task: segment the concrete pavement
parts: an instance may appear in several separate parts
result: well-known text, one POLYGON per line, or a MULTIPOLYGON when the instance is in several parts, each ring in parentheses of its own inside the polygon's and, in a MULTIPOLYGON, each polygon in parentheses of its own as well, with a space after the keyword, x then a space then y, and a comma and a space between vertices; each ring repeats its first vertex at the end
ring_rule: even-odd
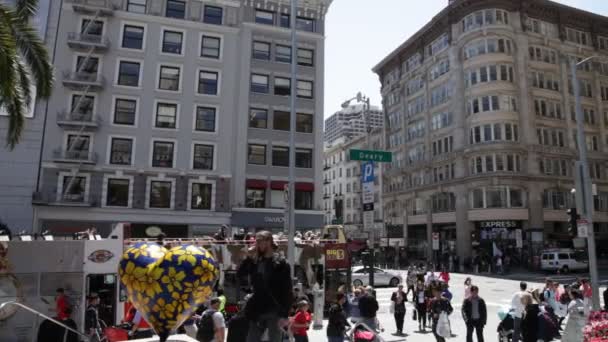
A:
MULTIPOLYGON (((519 289, 520 280, 502 279, 476 275, 458 274, 451 274, 450 290, 453 294, 452 306, 454 307, 454 312, 450 317, 454 336, 451 341, 465 341, 466 335, 466 327, 461 316, 461 304, 464 298, 464 281, 469 275, 472 279, 473 283, 480 288, 480 296, 486 301, 488 312, 488 321, 484 331, 485 341, 497 341, 497 334, 496 329, 499 323, 498 312, 501 307, 510 306, 512 294, 519 289)), ((378 318, 385 331, 380 335, 388 342, 406 341, 427 342, 436 341, 429 327, 426 333, 418 332, 418 323, 412 320, 412 306, 410 302, 406 305, 406 314, 404 331, 408 336, 394 336, 396 327, 393 315, 389 314, 390 306, 390 297, 395 288, 377 288, 377 297, 380 307, 378 318)), ((326 326, 328 321, 324 321, 324 328, 320 330, 309 330, 309 341, 326 341, 326 326)), ((543 278, 538 281, 528 281, 528 288, 537 288, 543 286, 543 278)), ((406 272, 402 271, 405 280, 406 272)), ((410 294, 408 300, 412 299, 410 294)))

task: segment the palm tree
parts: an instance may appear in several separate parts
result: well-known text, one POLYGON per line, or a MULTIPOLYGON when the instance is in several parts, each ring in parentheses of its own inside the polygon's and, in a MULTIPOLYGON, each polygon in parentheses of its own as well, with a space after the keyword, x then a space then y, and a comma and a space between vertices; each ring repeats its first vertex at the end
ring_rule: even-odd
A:
POLYGON ((8 112, 9 124, 6 140, 7 146, 12 150, 19 141, 24 127, 24 115, 32 99, 31 85, 35 84, 37 96, 41 98, 48 98, 51 94, 53 82, 53 72, 47 51, 35 28, 30 24, 30 20, 38 8, 38 0, 16 0, 15 6, 10 6, 0 1, 0 106, 8 112))

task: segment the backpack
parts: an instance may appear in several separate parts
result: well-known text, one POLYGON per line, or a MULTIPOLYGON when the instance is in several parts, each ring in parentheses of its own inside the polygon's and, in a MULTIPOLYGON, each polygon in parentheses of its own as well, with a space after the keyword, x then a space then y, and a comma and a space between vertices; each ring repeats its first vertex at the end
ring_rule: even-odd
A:
POLYGON ((546 341, 550 341, 559 336, 559 327, 558 322, 554 314, 547 312, 542 312, 538 314, 540 319, 541 319, 544 326, 544 334, 543 339, 546 341))
POLYGON ((197 332, 196 337, 198 341, 205 342, 213 340, 215 336, 215 326, 213 316, 217 311, 212 310, 204 312, 201 318, 199 323, 197 332))

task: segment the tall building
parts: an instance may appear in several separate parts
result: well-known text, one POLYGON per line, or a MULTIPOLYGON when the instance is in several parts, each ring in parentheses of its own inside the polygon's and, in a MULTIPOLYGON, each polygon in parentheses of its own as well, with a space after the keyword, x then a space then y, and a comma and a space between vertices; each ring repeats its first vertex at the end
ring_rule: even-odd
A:
POLYGON ((325 130, 324 137, 325 143, 331 144, 333 141, 342 137, 346 137, 351 139, 365 134, 367 131, 368 123, 370 128, 378 128, 383 126, 383 119, 384 121, 382 110, 376 106, 371 106, 370 110, 364 116, 364 104, 353 104, 335 113, 325 120, 325 130))
MULTIPOLYGON (((24 128, 21 137, 20 143, 12 150, 6 147, 6 140, 9 124, 6 110, 0 107, 0 176, 0 221, 9 226, 15 233, 24 230, 28 231, 32 229, 33 219, 32 192, 36 189, 39 173, 40 155, 45 114, 45 106, 41 103, 31 103, 26 113, 24 128)), ((54 55, 54 45, 56 34, 54 28, 58 17, 51 15, 59 9, 59 2, 41 1, 37 12, 32 21, 33 25, 37 30, 40 37, 48 47, 49 56, 54 55)), ((15 0, 4 1, 4 3, 14 4, 15 0)), ((32 94, 36 93, 34 87, 32 94)))
MULTIPOLYGON (((361 174, 362 162, 351 160, 349 154, 351 149, 367 149, 367 136, 359 135, 354 138, 342 137, 336 139, 331 143, 325 145, 324 160, 323 193, 325 217, 325 224, 342 223, 351 237, 360 236, 364 232, 362 210, 361 174)), ((374 168, 374 229, 381 232, 384 225, 382 213, 379 163, 375 163, 374 168)), ((382 150, 382 130, 377 128, 372 130, 369 136, 369 149, 382 150)))
MULTIPOLYGON (((433 255, 439 256, 456 250, 462 261, 474 255, 493 254, 493 244, 516 263, 531 261, 541 248, 582 246, 585 242, 568 235, 566 210, 575 205, 571 191, 574 187, 573 165, 577 157, 576 129, 569 62, 592 56, 608 57, 608 18, 545 0, 455 0, 410 38, 382 60, 374 69, 381 81, 384 108, 388 118, 385 139, 394 156, 392 164, 385 168, 384 191, 385 214, 390 224, 401 226, 408 241, 408 251, 412 257, 433 255)), ((594 220, 599 256, 608 252, 608 65, 607 59, 598 58, 581 66, 578 73, 583 104, 587 148, 589 152, 591 176, 596 187, 594 220)))
POLYGON ((34 195, 36 229, 67 233, 93 227, 106 232, 114 222, 131 222, 135 234, 142 234, 147 226, 160 226, 170 236, 208 234, 223 224, 252 229, 283 230, 284 185, 288 179, 290 86, 297 88, 296 167, 296 225, 300 228, 319 228, 323 223, 321 204, 323 130, 324 16, 332 0, 301 1, 296 20, 298 47, 290 47, 290 2, 283 0, 268 1, 258 0, 66 0, 54 15, 59 17, 54 65, 58 76, 54 92, 48 103, 39 188, 34 195), (297 84, 290 85, 290 58, 297 58, 297 84))

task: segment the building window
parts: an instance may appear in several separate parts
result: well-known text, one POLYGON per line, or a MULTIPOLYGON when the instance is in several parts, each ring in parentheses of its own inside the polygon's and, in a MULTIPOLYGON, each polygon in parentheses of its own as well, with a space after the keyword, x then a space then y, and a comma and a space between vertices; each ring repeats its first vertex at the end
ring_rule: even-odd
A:
POLYGON ((277 44, 275 47, 275 61, 278 62, 287 63, 291 63, 291 60, 292 50, 290 46, 280 45, 277 44))
POLYGON ((133 140, 126 138, 111 138, 110 164, 117 165, 132 165, 132 156, 133 140))
POLYGON ((172 182, 168 181, 150 181, 150 189, 149 208, 154 208, 167 209, 171 208, 172 188, 172 182))
POLYGON ((295 209, 302 210, 311 210, 313 206, 312 207, 313 199, 313 192, 311 191, 296 191, 295 194, 295 200, 294 205, 295 209))
POLYGON ((282 111, 274 111, 273 116, 273 129, 278 130, 284 130, 289 131, 290 129, 290 112, 282 111))
POLYGON ((75 118, 80 119, 84 121, 93 121, 95 97, 94 96, 73 94, 72 97, 70 112, 69 114, 71 118, 75 118))
POLYGON ((63 176, 62 189, 60 196, 60 202, 84 203, 87 199, 87 178, 83 176, 63 176))
POLYGON ((428 56, 432 56, 436 55, 446 49, 449 45, 449 38, 448 33, 443 33, 440 37, 436 39, 430 44, 426 47, 426 55, 428 56))
POLYGON ((221 38, 218 37, 204 36, 202 37, 201 52, 201 57, 211 58, 216 59, 220 59, 220 54, 221 38))
POLYGON ((114 105, 114 124, 125 125, 134 125, 135 121, 137 106, 137 100, 117 98, 114 105))
POLYGON ((485 10, 480 10, 466 16, 462 21, 462 28, 463 32, 467 32, 471 30, 476 29, 488 25, 509 25, 509 14, 507 11, 496 9, 487 9, 485 10))
POLYGON ((255 22, 260 24, 273 25, 274 25, 274 12, 267 11, 261 10, 256 10, 255 15, 255 22))
POLYGON ((192 183, 190 207, 193 210, 211 210, 212 206, 212 184, 206 183, 192 183))
POLYGON ((297 113, 296 116, 296 132, 305 133, 312 133, 313 131, 313 115, 309 114, 297 113))
POLYGON ((258 93, 265 93, 265 94, 269 93, 269 78, 267 75, 253 74, 252 73, 251 80, 251 92, 258 93))
POLYGON ((431 196, 432 210, 433 213, 448 212, 454 212, 456 205, 456 196, 450 192, 442 193, 435 194, 431 196))
POLYGON ((183 32, 164 30, 163 33, 162 52, 172 54, 182 54, 183 36, 183 32))
POLYGON ((275 166, 281 166, 288 167, 289 165, 289 149, 288 147, 278 146, 273 146, 272 149, 272 165, 275 166))
POLYGON ((289 96, 291 93, 291 88, 290 84, 291 80, 287 78, 278 77, 274 77, 274 93, 275 95, 284 96, 289 96))
POLYGON ((551 90, 558 91, 560 90, 559 81, 559 77, 551 73, 547 73, 539 71, 531 71, 532 82, 532 86, 541 89, 546 89, 551 90))
POLYGON ((310 18, 300 17, 296 17, 296 29, 299 30, 310 32, 315 32, 315 20, 310 18))
POLYGON ((96 79, 99 67, 99 58, 95 57, 89 57, 87 60, 86 56, 77 56, 76 71, 79 75, 79 77, 83 77, 83 78, 87 77, 92 79, 96 79))
POLYGON ((265 198, 266 190, 264 189, 259 189, 247 188, 246 193, 246 207, 249 208, 264 208, 265 206, 265 198))
POLYGON ((270 194, 271 195, 270 200, 270 207, 273 208, 285 208, 285 193, 283 190, 279 190, 271 189, 270 194))
POLYGON ((185 19, 185 12, 186 6, 185 1, 177 0, 167 0, 165 16, 171 18, 185 19))
POLYGON ((153 147, 152 166, 154 167, 173 168, 174 152, 174 142, 158 141, 153 141, 153 147))
POLYGON ((542 128, 537 128, 537 134, 538 142, 540 145, 560 147, 565 147, 564 132, 558 129, 541 127, 542 128))
POLYGON ((539 169, 542 174, 549 175, 568 177, 571 172, 571 166, 570 161, 561 159, 555 159, 543 158, 539 160, 539 169))
POLYGON ((524 191, 520 189, 503 186, 491 187, 475 189, 471 192, 472 207, 475 209, 492 208, 521 208, 525 207, 524 191))
POLYGON ((557 64, 557 54, 555 50, 549 49, 544 47, 534 46, 529 46, 529 56, 532 61, 547 63, 552 64, 557 64))
POLYGON ((519 155, 511 154, 492 154, 488 155, 475 157, 470 159, 470 170, 472 175, 496 172, 521 172, 521 160, 519 155))
POLYGON ((248 149, 248 163, 250 164, 261 165, 265 165, 266 163, 266 146, 264 145, 253 144, 249 144, 248 149))
POLYGON ((123 30, 122 48, 136 49, 140 50, 143 48, 144 34, 144 27, 132 25, 124 25, 123 30))
POLYGON ((575 206, 575 201, 570 191, 555 189, 550 190, 546 189, 543 194, 543 208, 547 209, 560 210, 564 210, 575 206))
POLYGON ((479 39, 465 45, 464 50, 464 55, 465 59, 469 59, 481 55, 495 53, 502 53, 510 55, 512 54, 512 44, 511 40, 502 38, 486 38, 484 39, 479 39))
POLYGON ((451 98, 451 87, 448 83, 443 85, 439 86, 431 90, 431 107, 437 106, 446 102, 451 98))
POLYGON ((144 14, 146 13, 146 4, 147 0, 127 0, 127 11, 130 12, 144 14))
MULTIPOLYGON (((449 72, 450 69, 449 64, 449 59, 445 59, 437 63, 432 67, 431 68, 429 73, 430 75, 430 81, 437 79, 443 75, 449 72)), ((420 83, 417 90, 421 89, 423 87, 424 83, 422 79, 420 79, 419 82, 420 83)))
POLYGON ((98 37, 96 40, 99 40, 99 37, 101 37, 103 33, 104 23, 103 21, 99 20, 97 20, 83 19, 81 23, 81 34, 88 36, 88 38, 91 38, 98 37))
POLYGON ((91 137, 87 135, 68 134, 67 143, 65 152, 65 156, 67 159, 86 160, 90 159, 90 145, 91 137))
POLYGON ((573 42, 577 44, 586 45, 590 45, 591 42, 590 35, 588 32, 581 31, 570 28, 566 28, 566 40, 569 41, 573 42))
POLYGON ((119 207, 129 207, 129 195, 130 181, 129 179, 125 179, 109 178, 107 186, 106 206, 119 207))
POLYGON ((268 111, 264 109, 251 108, 249 114, 249 127, 252 128, 267 128, 267 125, 268 111))
POLYGON ((196 109, 195 130, 198 131, 211 132, 215 132, 216 120, 216 109, 212 107, 197 106, 196 109))
POLYGON ((290 28, 291 26, 291 21, 290 23, 291 17, 289 14, 282 13, 281 15, 280 13, 280 27, 286 28, 290 28))
POLYGON ((437 113, 432 115, 431 122, 431 129, 432 131, 447 127, 451 125, 452 123, 453 117, 451 112, 443 112, 441 113, 437 113))
POLYGON ((313 98, 313 83, 312 81, 308 81, 298 80, 297 83, 297 97, 311 99, 313 98))
POLYGON ((472 99, 467 102, 467 111, 468 115, 476 114, 481 112, 504 111, 508 111, 517 112, 517 105, 515 97, 502 95, 500 96, 493 95, 491 96, 485 96, 477 98, 472 99))
POLYGON ((303 168, 312 168, 312 163, 313 153, 312 149, 308 149, 296 148, 296 167, 303 168))
POLYGON ((213 170, 214 166, 214 145, 196 144, 194 145, 193 162, 193 169, 198 170, 213 170))
POLYGON ((223 13, 223 9, 220 7, 204 5, 204 9, 203 22, 205 23, 217 25, 222 25, 223 13))
POLYGON ((311 67, 314 66, 314 50, 308 49, 298 48, 297 51, 297 61, 298 65, 303 66, 307 66, 311 67))
POLYGON ((158 102, 156 108, 156 114, 155 127, 160 128, 169 128, 173 129, 176 128, 177 118, 177 104, 172 103, 168 103, 158 102))
POLYGON ((479 126, 472 127, 470 131, 470 144, 476 144, 485 142, 500 141, 518 141, 518 124, 512 124, 508 123, 506 124, 497 123, 493 124, 486 124, 479 126))
POLYGON ((210 95, 218 95, 218 85, 219 77, 218 72, 208 71, 203 70, 199 71, 198 92, 199 94, 210 95))
POLYGON ((159 78, 158 89, 162 90, 173 91, 179 91, 180 79, 180 73, 181 71, 179 67, 162 66, 161 64, 160 69, 159 78))
POLYGON ((266 42, 254 41, 253 44, 253 49, 252 56, 254 59, 265 60, 270 60, 270 54, 271 44, 266 42))
POLYGON ((139 86, 140 74, 140 69, 141 65, 139 62, 119 61, 118 85, 124 86, 137 87, 139 86))
POLYGON ((513 82, 514 74, 512 65, 491 65, 489 66, 484 66, 479 69, 469 70, 465 72, 465 85, 467 88, 475 85, 479 83, 483 83, 500 81, 513 82))

